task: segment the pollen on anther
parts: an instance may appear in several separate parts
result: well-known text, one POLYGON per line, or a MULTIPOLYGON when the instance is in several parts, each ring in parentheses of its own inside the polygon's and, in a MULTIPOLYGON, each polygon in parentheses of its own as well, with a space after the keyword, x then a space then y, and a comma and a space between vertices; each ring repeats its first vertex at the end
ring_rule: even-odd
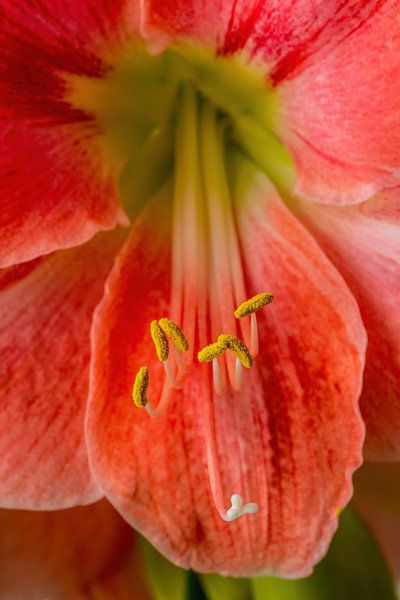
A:
POLYGON ((221 334, 218 338, 218 344, 233 351, 243 366, 247 368, 251 368, 253 364, 253 360, 251 355, 247 347, 244 342, 232 335, 225 334, 221 334))
POLYGON ((184 334, 180 328, 172 320, 165 318, 161 318, 158 322, 159 325, 164 334, 168 336, 180 352, 187 352, 189 348, 188 342, 184 334))
POLYGON ((158 359, 163 362, 168 359, 169 351, 168 342, 164 332, 161 328, 158 322, 155 320, 150 323, 150 333, 155 346, 158 359))
POLYGON ((239 319, 250 315, 254 313, 264 306, 272 302, 273 298, 273 294, 269 293, 259 293, 246 301, 240 304, 234 312, 234 316, 239 319))
POLYGON ((149 383, 149 373, 148 368, 144 366, 140 368, 136 376, 134 381, 132 393, 132 397, 134 402, 137 407, 142 408, 146 406, 148 402, 147 394, 147 390, 149 383))
POLYGON ((218 341, 209 345, 208 345, 201 349, 198 353, 198 360, 201 362, 211 362, 215 358, 219 356, 224 353, 227 348, 227 346, 224 339, 223 342, 218 341))

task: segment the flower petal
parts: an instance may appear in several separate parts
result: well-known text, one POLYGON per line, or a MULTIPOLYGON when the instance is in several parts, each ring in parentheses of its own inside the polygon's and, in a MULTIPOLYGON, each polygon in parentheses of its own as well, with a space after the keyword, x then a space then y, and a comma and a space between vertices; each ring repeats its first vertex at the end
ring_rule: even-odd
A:
POLYGON ((11 510, 0 510, 0 600, 41 600, 45 598, 61 598, 78 600, 82 598, 109 598, 115 600, 125 600, 133 597, 142 600, 148 596, 141 593, 143 586, 137 564, 137 559, 127 563, 134 544, 133 531, 118 515, 106 501, 103 500, 89 507, 79 507, 63 511, 43 512, 34 512, 11 510), (128 564, 131 571, 130 576, 124 571, 128 564), (121 591, 130 589, 130 595, 121 591))
POLYGON ((315 0, 311 3, 303 0, 204 0, 198 3, 194 0, 143 0, 142 33, 155 45, 161 47, 173 38, 191 38, 198 42, 216 47, 221 54, 231 54, 244 49, 251 56, 261 57, 269 67, 274 81, 279 81, 294 70, 299 68, 316 51, 333 45, 355 28, 373 12, 376 7, 376 0, 365 0, 361 2, 333 0, 315 0))
POLYGON ((367 426, 366 454, 369 459, 386 460, 399 460, 400 456, 400 313, 398 307, 400 291, 400 187, 382 193, 360 205, 349 207, 327 207, 304 201, 298 204, 296 210, 303 221, 315 236, 322 247, 343 275, 358 301, 369 338, 364 385, 361 403, 362 412, 367 426))
POLYGON ((303 0, 209 0, 201 2, 189 1, 145 0, 142 21, 142 33, 157 51, 176 38, 189 38, 217 48, 219 54, 229 55, 243 50, 247 58, 262 64, 272 83, 279 88, 280 109, 275 133, 279 135, 293 154, 298 172, 297 191, 300 195, 328 203, 341 204, 355 203, 364 200, 383 187, 396 185, 400 176, 400 141, 399 137, 400 85, 398 76, 400 48, 397 17, 398 6, 395 0, 315 0, 311 2, 303 0))
MULTIPOLYGON (((389 0, 385 2, 376 1, 368 3, 373 10, 368 18, 363 20, 356 16, 354 30, 327 52, 316 53, 310 65, 294 77, 282 82, 280 94, 283 103, 281 119, 281 134, 293 153, 298 169, 297 191, 301 195, 310 199, 335 204, 357 203, 364 200, 383 187, 397 185, 400 180, 400 81, 397 75, 400 67, 400 43, 397 2, 389 0)), ((361 5, 359 13, 363 15, 365 2, 348 4, 361 5)))
POLYGON ((1 364, 0 391, 2 406, 0 413, 0 505, 9 508, 51 509, 92 502, 100 497, 101 493, 90 476, 83 434, 83 423, 88 385, 88 365, 90 357, 89 334, 93 310, 101 298, 104 282, 123 237, 119 230, 110 234, 100 234, 87 244, 76 249, 61 251, 47 257, 4 270, 0 276, 0 360, 1 364))
POLYGON ((346 286, 309 236, 264 184, 240 216, 239 227, 244 248, 249 294, 264 289, 276 291, 276 299, 262 319, 261 336, 262 353, 251 373, 246 371, 245 386, 241 392, 230 391, 221 396, 213 395, 209 365, 194 364, 188 371, 182 390, 172 392, 164 379, 148 334, 151 320, 170 315, 171 284, 168 203, 165 197, 151 203, 137 222, 108 280, 106 293, 94 316, 93 356, 87 426, 88 448, 93 471, 102 489, 119 511, 169 558, 179 564, 200 571, 216 571, 238 575, 268 571, 291 577, 306 575, 325 551, 336 524, 336 511, 348 501, 351 492, 350 475, 361 459, 363 428, 357 405, 361 382, 365 344, 365 334, 356 305, 346 286), (166 414, 151 419, 145 410, 134 407, 131 398, 132 381, 140 366, 147 365, 150 371, 149 399, 155 404, 162 394, 171 396, 166 414), (227 523, 221 519, 216 508, 228 510, 232 492, 241 493, 245 502, 258 502, 261 512, 227 523))
POLYGON ((90 77, 100 77, 108 67, 100 57, 108 35, 113 34, 114 41, 121 33, 126 2, 122 0, 111 3, 106 0, 95 2, 62 1, 54 3, 41 0, 12 2, 7 0, 0 6, 0 44, 2 48, 0 59, 0 171, 2 185, 0 217, 0 266, 4 267, 31 259, 58 249, 77 245, 87 240, 100 230, 113 228, 117 222, 125 220, 114 191, 113 174, 103 164, 98 129, 86 114, 73 108, 65 99, 66 86, 65 77, 69 74, 78 74, 90 77))

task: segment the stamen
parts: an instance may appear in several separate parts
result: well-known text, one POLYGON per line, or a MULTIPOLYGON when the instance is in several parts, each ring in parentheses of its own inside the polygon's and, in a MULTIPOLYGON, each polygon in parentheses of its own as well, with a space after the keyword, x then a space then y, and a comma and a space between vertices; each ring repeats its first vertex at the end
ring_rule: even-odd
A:
POLYGON ((233 494, 231 497, 231 506, 226 512, 225 516, 221 517, 228 522, 235 520, 240 517, 244 514, 254 514, 258 512, 259 508, 258 504, 252 502, 247 504, 243 505, 243 500, 240 494, 233 494))
POLYGON ((243 366, 247 368, 251 368, 253 363, 252 357, 247 347, 244 342, 232 335, 222 334, 218 338, 218 344, 233 351, 243 366))
POLYGON ((140 368, 136 376, 134 381, 132 393, 132 397, 134 402, 137 407, 141 408, 145 407, 148 403, 147 393, 147 389, 149 384, 149 373, 148 368, 144 366, 140 368))
POLYGON ((179 368, 183 373, 184 367, 177 350, 181 352, 186 352, 189 347, 188 343, 181 329, 172 321, 166 318, 163 318, 158 321, 155 320, 150 323, 150 333, 156 349, 157 356, 163 364, 165 372, 170 382, 172 387, 179 389, 179 385, 173 374, 169 357, 169 347, 166 335, 171 339, 174 345, 176 359, 179 368))
POLYGON ((258 356, 259 346, 258 330, 257 319, 255 313, 264 306, 272 302, 274 296, 270 293, 260 293, 240 304, 234 312, 234 316, 239 319, 251 315, 250 348, 250 352, 253 357, 258 356))
POLYGON ((223 354, 228 347, 224 340, 220 341, 218 338, 218 341, 206 346, 198 352, 198 360, 201 362, 210 362, 214 359, 223 354))
POLYGON ((166 337, 158 322, 155 320, 150 323, 150 330, 151 336, 155 346, 158 359, 163 362, 168 359, 169 351, 168 342, 166 337))
POLYGON ((216 342, 205 347, 198 352, 198 360, 201 362, 213 362, 213 376, 214 386, 216 393, 221 394, 225 391, 222 381, 220 369, 218 362, 218 357, 228 349, 234 352, 236 356, 235 369, 235 376, 232 384, 235 390, 239 391, 242 387, 243 383, 243 372, 242 365, 247 368, 251 367, 253 363, 252 356, 244 343, 233 335, 221 334, 216 342))
POLYGON ((272 302, 274 296, 270 293, 259 293, 246 301, 240 304, 234 312, 234 316, 239 319, 254 313, 264 306, 272 302))
POLYGON ((213 379, 215 392, 219 395, 221 395, 224 393, 225 389, 221 374, 221 370, 219 366, 218 359, 216 356, 212 361, 213 379))
POLYGON ((158 323, 162 331, 169 337, 176 347, 180 352, 187 352, 189 348, 188 342, 184 334, 177 324, 171 320, 166 318, 161 318, 158 323))

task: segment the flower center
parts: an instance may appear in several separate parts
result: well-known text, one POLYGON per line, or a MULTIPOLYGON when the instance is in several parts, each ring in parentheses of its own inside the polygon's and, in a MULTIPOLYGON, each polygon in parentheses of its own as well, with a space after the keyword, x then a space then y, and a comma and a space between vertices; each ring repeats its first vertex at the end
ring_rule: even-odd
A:
MULTIPOLYGON (((258 352, 258 340, 256 311, 272 301, 272 294, 261 292, 249 300, 241 255, 243 251, 238 235, 236 220, 237 203, 244 201, 232 183, 238 161, 249 161, 266 174, 284 194, 291 186, 293 171, 289 156, 272 132, 276 100, 262 77, 233 59, 219 58, 190 46, 179 45, 158 56, 148 56, 140 46, 119 54, 111 71, 103 80, 68 79, 68 98, 74 105, 95 115, 103 133, 101 140, 104 157, 120 179, 120 193, 126 210, 133 221, 142 206, 164 187, 169 190, 172 201, 172 250, 170 315, 162 315, 150 325, 150 333, 158 359, 162 362, 168 382, 157 405, 151 401, 151 375, 146 365, 140 368, 134 381, 133 398, 137 407, 144 407, 151 416, 161 416, 168 407, 172 388, 183 388, 196 362, 211 363, 210 372, 215 392, 222 395, 227 389, 240 390, 246 383, 245 369, 250 369, 258 352)), ((223 520, 231 521, 245 514, 258 512, 256 503, 244 504, 240 493, 231 495, 231 506, 227 511, 216 504, 223 520)), ((215 479, 216 468, 210 463, 210 483, 215 479)))

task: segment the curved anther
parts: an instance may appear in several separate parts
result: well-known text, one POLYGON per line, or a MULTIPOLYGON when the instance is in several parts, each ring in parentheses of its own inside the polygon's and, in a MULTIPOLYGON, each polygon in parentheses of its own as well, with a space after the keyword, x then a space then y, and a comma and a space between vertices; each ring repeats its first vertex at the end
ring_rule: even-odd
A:
POLYGON ((224 353, 227 348, 227 345, 219 341, 219 338, 218 341, 209 345, 208 345, 201 349, 198 353, 198 360, 201 362, 210 362, 219 356, 224 353))
POLYGON ((252 368, 253 361, 252 357, 247 347, 244 342, 232 335, 225 334, 221 334, 218 338, 218 342, 217 343, 224 347, 233 351, 236 356, 244 367, 248 368, 252 368))
POLYGON ((147 403, 148 405, 147 391, 149 383, 149 372, 147 367, 143 365, 139 370, 135 378, 132 391, 132 397, 135 405, 140 408, 146 407, 147 403))
POLYGON ((165 318, 161 318, 158 323, 164 334, 168 336, 180 352, 187 352, 189 348, 188 342, 182 330, 172 320, 165 318))
POLYGON ((254 313, 264 306, 272 302, 273 298, 273 294, 269 293, 260 293, 240 304, 234 312, 234 316, 239 319, 250 315, 254 313))
POLYGON ((153 320, 150 325, 150 332, 153 342, 155 346, 158 359, 162 362, 167 361, 169 354, 169 348, 167 339, 164 332, 157 321, 153 320))
MULTIPOLYGON (((169 357, 169 346, 167 336, 170 338, 174 345, 175 349, 180 352, 186 352, 189 347, 187 340, 182 331, 172 320, 165 318, 161 318, 159 321, 153 320, 150 325, 150 333, 156 349, 157 357, 163 364, 165 372, 172 386, 173 387, 178 389, 180 387, 175 377, 174 377, 169 357)), ((177 360, 178 367, 182 372, 184 370, 182 362, 179 357, 177 360)))
POLYGON ((258 327, 257 322, 256 312, 261 308, 272 302, 273 298, 273 294, 269 293, 259 293, 241 304, 237 308, 234 312, 234 316, 239 319, 240 319, 246 316, 250 316, 250 352, 253 357, 257 356, 259 349, 258 327))
POLYGON ((247 368, 251 367, 253 363, 252 356, 244 343, 233 335, 221 334, 218 338, 217 342, 204 347, 198 353, 198 360, 201 362, 213 362, 213 373, 214 387, 217 394, 223 394, 224 388, 218 363, 218 357, 228 349, 234 352, 236 357, 235 378, 233 385, 234 389, 240 390, 243 382, 242 365, 247 368))

